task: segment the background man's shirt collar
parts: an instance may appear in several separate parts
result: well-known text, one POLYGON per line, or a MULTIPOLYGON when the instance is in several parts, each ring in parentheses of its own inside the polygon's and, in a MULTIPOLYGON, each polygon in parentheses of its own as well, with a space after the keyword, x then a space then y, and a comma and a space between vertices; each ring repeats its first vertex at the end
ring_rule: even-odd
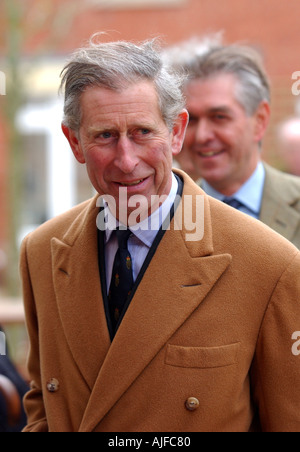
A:
MULTIPOLYGON (((242 203, 244 207, 239 210, 253 217, 258 219, 260 214, 262 200, 264 187, 265 177, 265 170, 262 162, 259 163, 255 171, 252 175, 238 191, 233 195, 229 198, 233 198, 242 203)), ((203 190, 210 196, 222 201, 227 197, 220 193, 212 187, 203 179, 202 186, 203 190)))

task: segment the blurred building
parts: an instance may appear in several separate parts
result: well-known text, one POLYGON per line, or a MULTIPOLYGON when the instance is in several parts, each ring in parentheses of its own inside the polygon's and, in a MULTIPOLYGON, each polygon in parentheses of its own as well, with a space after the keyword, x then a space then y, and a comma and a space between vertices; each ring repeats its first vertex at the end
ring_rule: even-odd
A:
MULTIPOLYGON (((15 125, 21 137, 21 150, 23 158, 20 212, 19 239, 36 226, 92 195, 92 190, 85 174, 85 169, 76 163, 60 130, 62 115, 62 100, 58 98, 59 75, 69 53, 86 42, 93 33, 100 31, 109 32, 102 38, 108 40, 125 39, 134 41, 160 36, 166 45, 197 36, 224 30, 224 42, 241 42, 253 45, 263 53, 272 84, 272 122, 264 144, 264 157, 272 163, 276 142, 276 127, 284 118, 294 114, 297 99, 292 93, 292 74, 300 69, 299 54, 299 26, 300 4, 299 0, 291 0, 287 3, 280 0, 164 0, 28 0, 11 0, 0 5, 0 71, 6 72, 15 51, 14 38, 19 44, 18 69, 21 74, 24 87, 24 98, 15 118, 15 125), (6 4, 10 5, 9 11, 4 9, 6 4)), ((1 264, 5 266, 5 256, 3 252, 7 247, 9 207, 7 198, 9 174, 8 170, 9 142, 6 130, 4 111, 0 115, 0 276, 1 264)))

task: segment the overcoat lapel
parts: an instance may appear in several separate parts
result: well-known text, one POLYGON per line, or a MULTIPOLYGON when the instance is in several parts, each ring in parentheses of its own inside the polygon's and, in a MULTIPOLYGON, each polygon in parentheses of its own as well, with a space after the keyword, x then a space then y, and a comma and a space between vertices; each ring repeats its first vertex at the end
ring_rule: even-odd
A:
MULTIPOLYGON (((172 221, 170 231, 166 232, 140 284, 108 352, 100 371, 89 401, 81 426, 80 431, 93 431, 113 406, 156 355, 165 345, 169 339, 198 307, 230 264, 231 260, 231 255, 221 255, 211 256, 213 249, 209 207, 209 200, 205 196, 205 231, 203 240, 193 246, 185 240, 187 232, 183 226, 183 230, 175 230, 176 218, 172 221), (191 255, 191 250, 198 248, 197 257, 191 255)), ((185 184, 184 195, 188 192, 185 184)), ((199 188, 199 195, 204 193, 199 188)))
POLYGON ((65 335, 74 359, 81 373, 90 389, 94 386, 101 364, 104 360, 110 346, 110 341, 106 322, 101 294, 101 290, 98 267, 96 216, 97 216, 96 198, 87 204, 86 209, 82 212, 61 241, 56 238, 52 238, 52 267, 55 292, 60 316, 65 335))

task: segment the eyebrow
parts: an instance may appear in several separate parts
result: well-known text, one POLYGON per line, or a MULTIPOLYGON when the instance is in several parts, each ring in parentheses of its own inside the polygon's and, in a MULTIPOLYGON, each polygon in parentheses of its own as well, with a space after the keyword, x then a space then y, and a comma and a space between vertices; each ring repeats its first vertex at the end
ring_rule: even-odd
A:
MULTIPOLYGON (((206 109, 204 114, 209 114, 209 115, 218 113, 222 112, 221 113, 233 116, 233 111, 227 106, 221 106, 223 105, 215 107, 210 108, 206 109)), ((190 118, 190 119, 197 118, 199 115, 197 113, 193 113, 193 111, 189 110, 190 118)))
MULTIPOLYGON (((110 126, 101 125, 98 126, 92 126, 88 128, 88 133, 91 137, 92 136, 96 134, 100 134, 106 132, 117 132, 119 128, 110 125, 110 126)), ((141 122, 128 125, 128 129, 143 128, 152 130, 156 127, 155 126, 154 124, 150 124, 150 122, 141 120, 141 122)))
POLYGON ((91 135, 92 135, 105 132, 111 132, 117 130, 113 127, 109 126, 105 127, 105 126, 94 127, 92 126, 88 128, 88 134, 91 135))
POLYGON ((225 106, 216 106, 218 107, 214 107, 210 109, 208 109, 209 114, 210 113, 214 113, 221 112, 219 111, 229 114, 233 111, 229 108, 230 107, 225 106))

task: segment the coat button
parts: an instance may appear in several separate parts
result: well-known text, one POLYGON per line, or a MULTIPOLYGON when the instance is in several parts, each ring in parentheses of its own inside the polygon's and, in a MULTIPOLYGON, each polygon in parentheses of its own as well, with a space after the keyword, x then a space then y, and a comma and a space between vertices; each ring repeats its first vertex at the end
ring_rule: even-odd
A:
POLYGON ((54 393, 58 391, 59 389, 59 381, 57 379, 53 378, 47 382, 47 389, 50 393, 54 393))
POLYGON ((198 409, 200 405, 200 403, 198 399, 194 397, 191 397, 186 400, 185 405, 186 409, 190 411, 194 411, 198 409))

